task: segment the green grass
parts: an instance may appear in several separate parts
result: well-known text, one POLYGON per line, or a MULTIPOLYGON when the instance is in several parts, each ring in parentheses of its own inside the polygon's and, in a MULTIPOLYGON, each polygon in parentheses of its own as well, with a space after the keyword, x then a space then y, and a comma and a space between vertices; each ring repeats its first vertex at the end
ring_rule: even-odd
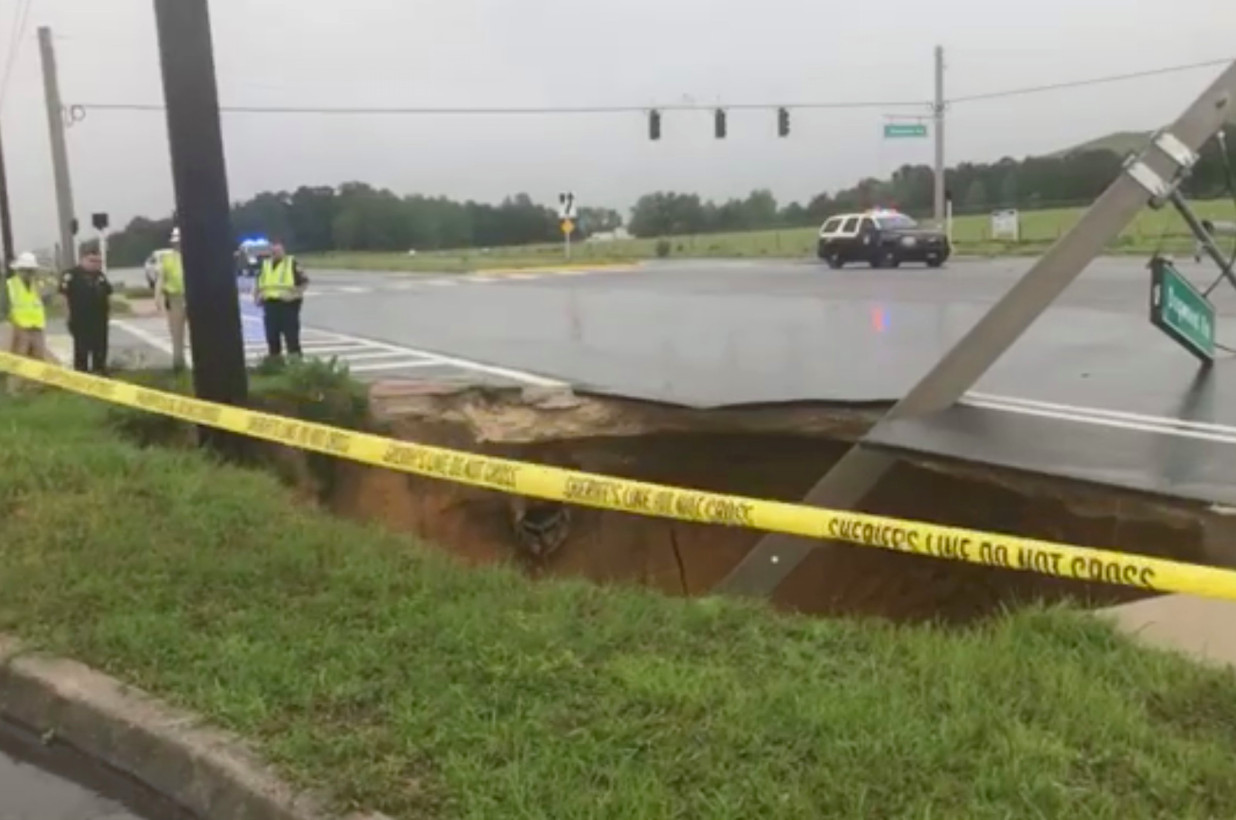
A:
MULTIPOLYGON (((68 314, 67 305, 63 296, 57 295, 48 301, 45 309, 49 318, 65 318, 68 314)), ((110 308, 112 316, 122 316, 131 315, 133 311, 131 304, 124 295, 113 295, 110 299, 110 308)))
POLYGON ((1132 644, 1095 620, 1063 611, 1027 612, 962 631, 780 616, 750 602, 669 600, 645 591, 571 583, 530 583, 510 571, 465 569, 401 536, 329 517, 301 506, 269 475, 212 464, 195 451, 136 448, 106 432, 106 408, 55 393, 0 401, 0 627, 48 649, 73 656, 246 735, 295 782, 328 788, 344 803, 407 818, 707 818, 715 820, 762 818, 1195 818, 1228 816, 1236 798, 1236 679, 1132 644))
POLYGON ((488 254, 473 250, 424 253, 416 256, 394 253, 340 252, 302 256, 305 264, 317 270, 363 270, 441 273, 463 273, 481 270, 550 267, 577 264, 620 264, 632 262, 645 257, 639 251, 628 248, 619 250, 586 246, 574 249, 571 260, 566 259, 562 246, 532 245, 498 249, 488 254))
MULTIPOLYGON (((565 262, 561 245, 532 245, 493 249, 487 255, 475 250, 427 252, 413 256, 385 253, 345 252, 304 257, 306 264, 320 270, 353 269, 458 273, 490 268, 530 268, 560 265, 565 262)), ((1019 243, 991 240, 989 215, 959 216, 954 223, 955 250, 959 255, 1038 255, 1069 230, 1085 212, 1081 207, 1022 212, 1022 237, 1019 243)), ((818 228, 810 228, 669 237, 672 258, 783 258, 814 257, 818 228)), ((1174 210, 1145 210, 1108 247, 1109 253, 1148 254, 1158 249, 1174 253, 1192 252, 1193 243, 1190 233, 1174 210)), ((579 264, 611 264, 656 257, 656 239, 632 239, 600 244, 576 243, 571 262, 579 264)), ((1236 218, 1236 209, 1229 200, 1194 203, 1199 217, 1230 221, 1236 218)), ((1229 238, 1221 238, 1221 245, 1231 244, 1229 238)))

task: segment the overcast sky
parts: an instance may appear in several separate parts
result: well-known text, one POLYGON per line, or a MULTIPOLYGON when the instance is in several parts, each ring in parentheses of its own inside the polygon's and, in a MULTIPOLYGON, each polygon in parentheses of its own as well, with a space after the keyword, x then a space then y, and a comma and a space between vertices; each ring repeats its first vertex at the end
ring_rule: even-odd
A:
MULTIPOLYGON (((929 99, 932 93, 932 48, 946 47, 948 97, 1111 74, 1236 55, 1235 0, 1039 0, 1033 4, 967 0, 885 0, 841 3, 817 0, 210 0, 221 99, 225 105, 536 106, 762 103, 929 99)), ((523 190, 548 203, 560 189, 574 189, 581 203, 627 208, 639 194, 656 189, 691 190, 713 198, 742 195, 756 187, 771 187, 780 200, 803 199, 912 162, 930 162, 929 142, 879 138, 885 114, 926 114, 923 108, 793 112, 791 140, 776 139, 774 112, 731 112, 729 140, 714 141, 709 113, 665 113, 662 141, 650 143, 642 114, 536 117, 348 117, 224 114, 224 139, 233 201, 263 190, 361 180, 398 191, 490 200, 523 190)), ((54 29, 64 103, 162 103, 152 0, 34 0, 1 112, 18 246, 47 245, 54 235, 54 200, 36 29, 44 24, 54 29)), ((1214 68, 1125 83, 955 106, 950 112, 948 162, 1053 151, 1111 131, 1153 128, 1170 120, 1220 71, 1214 68)), ((78 215, 107 209, 120 224, 136 214, 166 215, 173 206, 163 114, 92 111, 68 133, 78 215)), ((0 49, 7 49, 19 0, 0 0, 0 49)))

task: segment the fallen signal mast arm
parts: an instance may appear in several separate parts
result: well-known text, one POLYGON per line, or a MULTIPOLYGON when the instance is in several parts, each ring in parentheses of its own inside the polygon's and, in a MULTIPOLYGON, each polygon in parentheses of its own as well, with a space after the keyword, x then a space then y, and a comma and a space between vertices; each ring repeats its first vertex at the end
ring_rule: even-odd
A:
MULTIPOLYGON (((951 407, 966 393, 1150 201, 1170 196, 1170 186, 1185 168, 1173 145, 1193 154, 1223 126, 1236 108, 1236 62, 1232 62, 1168 129, 1158 134, 1137 159, 1131 162, 1066 235, 1059 239, 906 396, 890 409, 880 422, 924 415, 951 407), (1155 193, 1147 187, 1165 186, 1155 193)), ((820 545, 779 533, 764 538, 718 587, 719 591, 752 596, 768 596, 820 545)), ((897 461, 896 456, 870 448, 860 441, 817 482, 804 499, 805 504, 854 510, 897 461)))

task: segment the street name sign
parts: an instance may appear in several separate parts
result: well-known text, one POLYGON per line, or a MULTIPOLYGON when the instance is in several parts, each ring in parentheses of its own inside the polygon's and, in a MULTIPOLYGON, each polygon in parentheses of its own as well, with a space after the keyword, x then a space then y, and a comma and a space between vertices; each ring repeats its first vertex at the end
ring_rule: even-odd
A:
POLYGON ((925 138, 929 132, 926 124, 918 123, 889 123, 884 125, 883 133, 886 139, 893 138, 925 138))
POLYGON ((1168 260, 1157 258, 1152 261, 1150 320, 1158 328, 1205 364, 1213 363, 1215 348, 1215 308, 1168 260))

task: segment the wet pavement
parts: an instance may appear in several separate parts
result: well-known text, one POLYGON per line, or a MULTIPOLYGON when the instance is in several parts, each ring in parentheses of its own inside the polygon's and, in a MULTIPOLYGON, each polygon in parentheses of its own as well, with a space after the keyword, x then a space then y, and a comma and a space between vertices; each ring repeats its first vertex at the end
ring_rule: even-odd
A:
POLYGON ((62 750, 51 749, 25 738, 6 723, 0 726, 0 820, 142 820, 146 818, 164 820, 190 820, 184 813, 149 794, 141 793, 121 782, 118 776, 104 771, 62 750))
POLYGON ((121 804, 109 800, 90 790, 26 764, 19 762, 0 751, 0 817, 4 820, 117 820, 139 820, 139 815, 133 814, 121 804))
MULTIPOLYGON (((914 266, 880 271, 857 267, 834 271, 813 261, 713 260, 648 263, 635 270, 478 276, 311 271, 313 297, 306 302, 305 318, 322 350, 338 345, 375 367, 362 376, 441 376, 508 384, 569 383, 580 389, 695 407, 814 401, 844 403, 891 402, 903 395, 1033 263, 1030 259, 960 260, 939 271, 914 266), (385 347, 389 357, 364 358, 385 347)), ((1199 378, 1198 363, 1148 322, 1149 276, 1144 259, 1105 258, 1094 261, 1071 288, 987 374, 962 404, 941 414, 882 427, 875 438, 889 447, 959 457, 1174 495, 1236 503, 1236 357, 1224 351, 1208 375, 1199 378)), ((1219 341, 1236 348, 1236 307, 1236 292, 1224 284, 1216 293, 1219 341)), ((1215 278, 1214 269, 1184 260, 1179 268, 1203 287, 1215 278)), ((261 350, 259 335, 250 341, 251 354, 261 350)))
MULTIPOLYGON (((373 292, 317 299, 306 307, 306 320, 326 330, 365 333, 383 340, 538 373, 596 391, 699 407, 805 401, 865 402, 895 400, 953 345, 1030 264, 1030 260, 962 261, 938 272, 916 267, 883 272, 860 268, 833 271, 811 262, 697 262, 647 266, 636 272, 436 286, 394 292, 384 288, 378 273, 369 279, 373 292)), ((1160 373, 1191 376, 1196 365, 1147 322, 1148 274, 1137 260, 1098 260, 1056 306, 1000 361, 980 386, 984 392, 1021 394, 1028 389, 1043 400, 1071 400, 1097 379, 1089 393, 1142 393, 1143 385, 1130 385, 1130 357, 1145 365, 1144 381, 1157 382, 1160 373)))

